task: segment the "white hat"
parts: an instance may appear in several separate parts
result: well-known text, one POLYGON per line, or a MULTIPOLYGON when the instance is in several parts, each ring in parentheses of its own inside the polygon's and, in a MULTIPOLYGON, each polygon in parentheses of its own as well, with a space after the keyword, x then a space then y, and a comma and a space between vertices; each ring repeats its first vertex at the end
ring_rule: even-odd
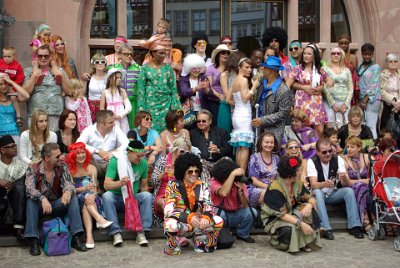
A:
POLYGON ((233 50, 229 49, 229 47, 225 44, 221 44, 217 46, 217 48, 212 51, 211 60, 212 58, 212 63, 215 63, 215 59, 216 55, 218 55, 219 52, 224 51, 235 52, 238 50, 233 50))
POLYGON ((124 70, 121 70, 117 68, 113 67, 112 68, 108 70, 107 75, 107 79, 112 75, 117 72, 121 72, 119 73, 124 74, 124 70))

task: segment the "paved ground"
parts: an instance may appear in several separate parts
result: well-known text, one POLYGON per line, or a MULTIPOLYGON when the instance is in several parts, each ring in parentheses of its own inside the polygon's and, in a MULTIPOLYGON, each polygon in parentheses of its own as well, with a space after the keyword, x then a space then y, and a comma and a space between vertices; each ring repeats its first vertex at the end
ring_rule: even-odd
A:
POLYGON ((205 267, 254 267, 314 267, 398 267, 400 260, 400 253, 393 250, 393 237, 382 241, 371 241, 367 238, 357 240, 346 233, 336 232, 334 241, 323 240, 323 248, 309 253, 301 253, 294 255, 281 252, 270 247, 267 243, 267 235, 256 235, 256 244, 247 244, 241 241, 237 241, 232 249, 215 251, 211 254, 200 254, 193 252, 191 247, 184 249, 180 256, 167 256, 161 253, 164 245, 164 240, 151 238, 149 247, 145 248, 138 246, 133 239, 125 242, 122 248, 114 248, 110 242, 100 242, 96 244, 96 248, 86 253, 74 252, 70 255, 57 257, 48 257, 43 254, 37 257, 30 256, 28 247, 8 247, 0 248, 0 267, 39 267, 43 268, 52 267, 72 267, 76 268, 85 267, 144 267, 148 268, 165 267, 194 267, 198 268, 205 267))

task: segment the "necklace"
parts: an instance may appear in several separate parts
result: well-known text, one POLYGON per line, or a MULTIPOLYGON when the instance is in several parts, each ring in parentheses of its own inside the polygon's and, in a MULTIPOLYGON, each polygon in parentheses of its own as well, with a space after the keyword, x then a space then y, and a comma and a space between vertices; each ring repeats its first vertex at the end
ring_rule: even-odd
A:
POLYGON ((173 134, 175 133, 168 130, 168 132, 172 134, 174 138, 177 138, 181 136, 181 132, 178 132, 178 134, 173 134))
POLYGON ((261 152, 261 156, 264 163, 268 166, 272 164, 272 156, 271 154, 270 162, 267 162, 264 158, 263 154, 261 152))
POLYGON ((361 132, 362 129, 361 126, 356 128, 352 127, 350 123, 348 126, 349 134, 352 136, 356 136, 358 137, 361 132))
POLYGON ((372 66, 373 62, 371 59, 371 62, 366 66, 364 70, 360 73, 361 68, 364 66, 364 62, 358 67, 357 72, 358 76, 361 77, 368 69, 368 68, 372 66))

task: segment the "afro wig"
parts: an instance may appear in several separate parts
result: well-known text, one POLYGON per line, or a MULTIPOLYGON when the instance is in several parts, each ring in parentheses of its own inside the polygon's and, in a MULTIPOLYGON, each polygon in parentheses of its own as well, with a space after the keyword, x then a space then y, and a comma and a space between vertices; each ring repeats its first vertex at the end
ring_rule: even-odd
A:
POLYGON ((272 39, 277 39, 279 42, 279 50, 282 52, 287 45, 288 37, 286 30, 280 27, 269 27, 271 28, 267 28, 264 33, 261 41, 262 41, 264 47, 265 47, 269 46, 272 39))
POLYGON ((238 164, 228 157, 223 157, 214 164, 211 174, 213 178, 222 183, 228 178, 232 171, 240 167, 239 166, 238 164))
POLYGON ((176 160, 174 166, 174 174, 177 181, 183 181, 186 171, 191 167, 197 167, 199 170, 201 175, 202 169, 202 165, 199 157, 192 153, 186 153, 184 154, 179 156, 176 160))

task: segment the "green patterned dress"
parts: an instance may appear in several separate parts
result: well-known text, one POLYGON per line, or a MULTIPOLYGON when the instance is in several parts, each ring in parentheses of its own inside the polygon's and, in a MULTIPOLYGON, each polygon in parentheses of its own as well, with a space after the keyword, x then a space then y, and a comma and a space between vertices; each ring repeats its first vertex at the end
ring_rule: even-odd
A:
POLYGON ((153 121, 153 128, 159 132, 161 132, 166 129, 166 124, 165 119, 166 113, 170 110, 182 110, 178 95, 174 72, 170 64, 165 64, 159 68, 151 68, 148 64, 143 66, 138 79, 138 109, 141 110, 147 111, 151 114, 153 121))

